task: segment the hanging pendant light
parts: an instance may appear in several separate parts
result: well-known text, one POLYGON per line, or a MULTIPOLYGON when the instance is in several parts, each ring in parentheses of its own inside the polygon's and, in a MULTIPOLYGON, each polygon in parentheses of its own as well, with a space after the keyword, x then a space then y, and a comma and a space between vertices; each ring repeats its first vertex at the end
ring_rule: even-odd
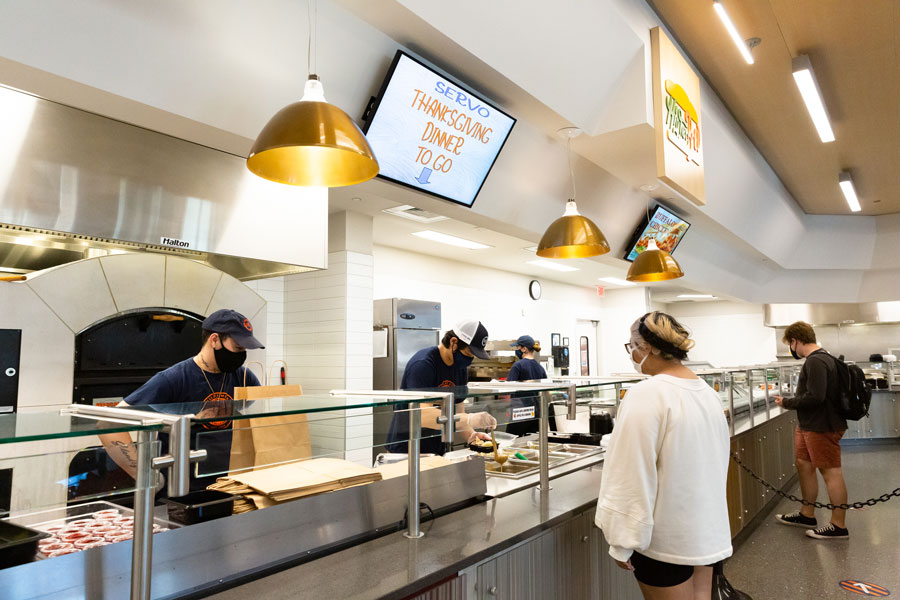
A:
POLYGON ((607 240, 595 223, 578 212, 575 200, 575 180, 571 160, 570 140, 581 133, 580 129, 572 127, 560 129, 560 134, 567 137, 567 153, 573 190, 573 197, 567 201, 566 208, 563 216, 551 223, 541 238, 536 254, 541 257, 561 259, 572 258, 581 258, 601 255, 609 252, 610 248, 607 240))
POLYGON ((610 248, 605 236, 591 220, 579 214, 574 199, 568 199, 564 216, 556 220, 550 225, 541 238, 536 254, 541 257, 562 259, 567 258, 580 258, 601 255, 609 252, 610 248))
POLYGON ((652 282, 676 279, 684 275, 679 265, 669 253, 659 249, 655 239, 651 238, 647 248, 635 258, 628 272, 626 279, 633 282, 652 282))
POLYGON ((247 160, 248 169, 260 177, 288 185, 335 187, 357 184, 375 177, 379 170, 379 165, 362 131, 345 112, 325 100, 323 87, 311 64, 316 54, 312 41, 314 33, 314 18, 310 17, 310 26, 308 68, 309 76, 302 99, 285 107, 269 120, 254 143, 247 160))

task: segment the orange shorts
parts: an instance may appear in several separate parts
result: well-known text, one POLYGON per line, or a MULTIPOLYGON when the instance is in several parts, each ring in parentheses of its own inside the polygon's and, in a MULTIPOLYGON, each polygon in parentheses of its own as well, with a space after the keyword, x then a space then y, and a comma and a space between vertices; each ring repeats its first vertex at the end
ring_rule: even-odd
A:
POLYGON ((795 453, 795 458, 812 463, 815 468, 841 468, 841 448, 839 443, 845 432, 813 432, 802 430, 798 427, 795 431, 794 441, 795 453))

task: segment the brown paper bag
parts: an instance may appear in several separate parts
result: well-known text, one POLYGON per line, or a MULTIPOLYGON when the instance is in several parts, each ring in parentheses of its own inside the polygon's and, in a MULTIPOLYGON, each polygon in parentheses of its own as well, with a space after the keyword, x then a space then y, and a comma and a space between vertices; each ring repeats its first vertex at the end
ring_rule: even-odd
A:
MULTIPOLYGON (((311 457, 311 448, 308 423, 305 415, 297 415, 263 417, 233 421, 232 446, 230 460, 230 471, 253 470, 276 464, 311 457)), ((234 388, 235 401, 295 396, 303 395, 300 385, 286 385, 284 386, 261 386, 239 387, 234 388)))

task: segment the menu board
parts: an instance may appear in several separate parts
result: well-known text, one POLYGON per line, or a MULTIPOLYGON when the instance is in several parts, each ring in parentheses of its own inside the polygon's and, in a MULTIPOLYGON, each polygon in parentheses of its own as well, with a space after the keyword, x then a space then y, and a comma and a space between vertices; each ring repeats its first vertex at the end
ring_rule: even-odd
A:
POLYGON ((366 128, 366 136, 380 165, 379 176, 469 207, 472 205, 510 132, 516 120, 475 94, 402 52, 398 51, 366 128))
POLYGON ((630 250, 626 256, 626 260, 632 261, 647 248, 651 239, 655 239, 659 249, 671 254, 675 249, 690 226, 688 222, 670 212, 661 206, 657 206, 654 212, 647 223, 638 234, 630 250))

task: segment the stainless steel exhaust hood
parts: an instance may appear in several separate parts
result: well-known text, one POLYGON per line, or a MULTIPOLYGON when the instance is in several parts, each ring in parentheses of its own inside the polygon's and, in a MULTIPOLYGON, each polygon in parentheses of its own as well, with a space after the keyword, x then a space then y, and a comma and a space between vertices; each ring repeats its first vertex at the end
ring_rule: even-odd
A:
POLYGON ((812 325, 835 325, 900 323, 900 302, 890 302, 860 303, 780 304, 768 304, 764 306, 764 322, 767 327, 785 327, 797 321, 804 321, 812 325))
POLYGON ((240 157, 45 100, 0 85, 0 271, 25 273, 92 256, 120 252, 169 252, 206 263, 243 280, 307 271, 327 267, 327 189, 296 188, 267 182, 250 173, 240 157))

